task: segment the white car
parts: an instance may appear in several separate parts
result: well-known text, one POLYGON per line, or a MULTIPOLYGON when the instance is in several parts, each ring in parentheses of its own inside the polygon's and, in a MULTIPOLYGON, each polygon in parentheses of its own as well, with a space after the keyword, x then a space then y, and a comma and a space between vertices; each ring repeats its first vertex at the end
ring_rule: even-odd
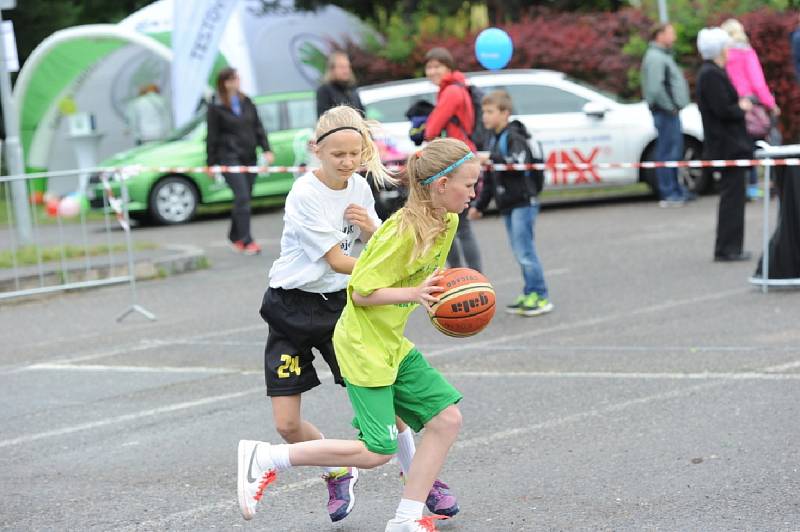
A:
MULTIPOLYGON (((645 102, 624 103, 612 95, 570 78, 562 73, 546 70, 506 70, 466 74, 470 84, 478 87, 485 93, 502 88, 510 94, 514 105, 513 118, 519 119, 533 136, 532 140, 542 143, 546 163, 618 163, 654 160, 656 132, 651 114, 645 102)), ((434 104, 438 89, 424 78, 361 87, 359 91, 368 118, 380 121, 383 126, 382 140, 399 153, 406 154, 417 149, 408 137, 409 123, 404 114, 414 102, 424 99, 434 104)), ((646 169, 582 169, 568 168, 546 170, 546 187, 604 186, 629 184, 644 181, 657 191, 655 171, 646 169)), ((697 106, 692 103, 680 113, 684 136, 684 160, 700 158, 703 135, 701 118, 697 106)), ((688 189, 700 193, 706 191, 710 183, 701 169, 679 169, 679 177, 688 189)))

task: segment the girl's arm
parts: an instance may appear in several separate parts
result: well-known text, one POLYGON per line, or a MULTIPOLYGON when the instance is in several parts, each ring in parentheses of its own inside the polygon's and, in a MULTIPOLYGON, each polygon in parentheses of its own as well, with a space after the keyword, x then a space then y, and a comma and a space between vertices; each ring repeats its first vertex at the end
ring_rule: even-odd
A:
POLYGON ((339 243, 337 243, 323 256, 333 270, 337 273, 349 275, 353 273, 352 272, 356 262, 356 258, 346 255, 342 250, 339 243))
POLYGON ((408 303, 418 303, 430 312, 431 305, 439 301, 439 298, 432 294, 445 290, 436 284, 442 279, 440 270, 437 270, 422 282, 423 283, 416 287, 390 288, 392 287, 377 289, 367 296, 364 296, 355 291, 352 292, 353 303, 358 306, 371 306, 386 305, 408 303))

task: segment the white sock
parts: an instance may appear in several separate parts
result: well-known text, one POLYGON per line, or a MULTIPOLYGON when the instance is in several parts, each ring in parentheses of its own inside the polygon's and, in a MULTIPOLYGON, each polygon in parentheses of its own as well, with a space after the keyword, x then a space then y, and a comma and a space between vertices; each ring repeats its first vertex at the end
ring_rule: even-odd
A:
POLYGON ((408 476, 413 458, 415 453, 415 443, 413 431, 408 426, 406 429, 398 434, 398 444, 397 459, 400 464, 401 470, 405 476, 408 476))
POLYGON ((256 460, 260 468, 263 468, 262 464, 267 464, 271 461, 274 465, 277 471, 284 471, 292 467, 289 457, 289 445, 285 444, 281 444, 277 445, 258 445, 256 453, 256 460))
MULTIPOLYGON (((337 467, 323 467, 324 472, 329 475, 334 474, 342 473, 347 471, 349 469, 346 467, 339 466, 337 467)), ((320 432, 321 439, 325 439, 324 435, 320 432)))
POLYGON ((408 499, 401 499, 396 512, 396 518, 406 520, 417 520, 421 518, 423 513, 424 503, 408 499))

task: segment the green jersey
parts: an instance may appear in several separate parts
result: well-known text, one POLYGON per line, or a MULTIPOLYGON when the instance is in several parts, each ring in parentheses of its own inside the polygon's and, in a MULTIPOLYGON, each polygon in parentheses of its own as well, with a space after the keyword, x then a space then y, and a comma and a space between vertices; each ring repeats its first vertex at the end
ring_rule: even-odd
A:
POLYGON ((412 255, 416 244, 412 232, 399 232, 399 216, 393 216, 383 224, 372 237, 358 259, 347 288, 348 297, 346 306, 336 326, 333 339, 337 360, 344 378, 350 383, 364 387, 388 386, 394 383, 400 363, 414 346, 403 334, 410 313, 417 307, 418 303, 407 303, 372 306, 356 306, 351 298, 354 291, 363 296, 368 296, 377 289, 393 287, 414 287, 419 285, 438 268, 443 268, 458 225, 458 214, 448 213, 447 218, 447 228, 426 254, 412 261, 412 255))

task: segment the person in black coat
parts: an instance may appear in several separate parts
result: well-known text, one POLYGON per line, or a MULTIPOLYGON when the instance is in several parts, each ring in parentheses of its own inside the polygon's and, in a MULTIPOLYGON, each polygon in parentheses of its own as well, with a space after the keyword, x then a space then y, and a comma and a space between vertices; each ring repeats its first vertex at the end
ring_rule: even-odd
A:
POLYGON ((342 51, 333 51, 328 58, 326 73, 323 79, 323 83, 318 89, 316 95, 317 113, 318 117, 331 108, 341 105, 348 105, 360 111, 363 116, 365 109, 356 90, 356 80, 352 71, 348 55, 342 51))
MULTIPOLYGON (((253 102, 239 90, 239 76, 234 68, 226 68, 219 72, 216 85, 217 91, 207 109, 207 162, 208 166, 221 165, 240 165, 253 166, 257 164, 257 155, 256 148, 260 146, 266 163, 271 164, 274 160, 265 131, 253 102)), ((250 229, 251 208, 250 203, 256 173, 223 172, 224 179, 232 190, 234 197, 229 238, 235 251, 250 255, 261 253, 261 247, 253 240, 250 229)))
MULTIPOLYGON (((753 147, 745 125, 745 113, 752 105, 749 99, 739 97, 724 68, 727 58, 727 47, 731 40, 726 32, 719 28, 705 28, 698 33, 697 46, 704 60, 697 77, 696 93, 704 131, 703 158, 709 160, 752 159, 753 147)), ((713 169, 720 174, 720 195, 714 257, 715 261, 737 261, 750 259, 750 253, 743 251, 744 229, 744 217, 748 168, 739 167, 713 169)))

